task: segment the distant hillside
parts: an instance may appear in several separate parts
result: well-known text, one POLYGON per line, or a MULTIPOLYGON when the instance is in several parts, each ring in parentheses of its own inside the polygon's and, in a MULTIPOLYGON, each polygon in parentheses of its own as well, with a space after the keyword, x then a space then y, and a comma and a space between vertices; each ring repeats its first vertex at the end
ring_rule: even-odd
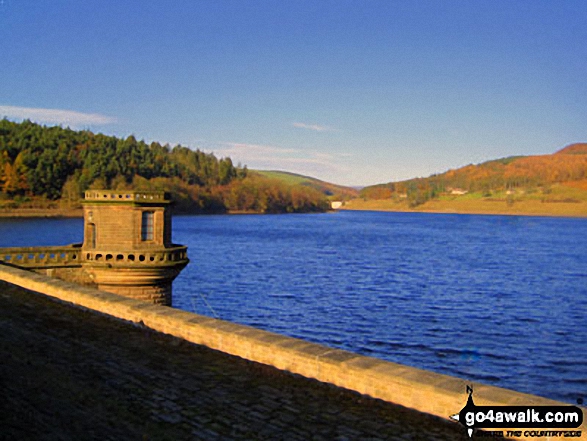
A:
POLYGON ((330 207, 325 195, 309 186, 264 177, 260 175, 250 176, 246 167, 235 167, 230 158, 218 158, 211 154, 178 145, 173 147, 155 142, 147 143, 131 135, 124 139, 88 131, 74 131, 68 128, 43 126, 27 120, 19 123, 5 119, 0 120, 0 209, 31 208, 77 208, 85 190, 92 188, 124 190, 162 190, 171 193, 177 209, 186 212, 253 212, 266 213, 324 211, 330 207))
POLYGON ((564 148, 557 152, 555 153, 558 154, 571 154, 576 155, 587 154, 587 143, 576 143, 568 146, 564 148))
POLYGON ((496 201, 501 200, 511 203, 522 200, 535 199, 544 202, 576 202, 587 201, 587 143, 579 143, 570 145, 551 155, 528 156, 503 158, 476 165, 470 165, 425 178, 420 178, 366 187, 359 193, 364 200, 375 200, 392 199, 398 202, 404 200, 407 206, 413 208, 432 200, 463 198, 492 200, 496 201))
POLYGON ((350 187, 341 186, 316 179, 311 177, 283 171, 272 171, 250 170, 249 173, 256 173, 267 178, 278 179, 290 185, 302 185, 319 191, 333 200, 346 200, 357 197, 359 195, 359 191, 350 187))

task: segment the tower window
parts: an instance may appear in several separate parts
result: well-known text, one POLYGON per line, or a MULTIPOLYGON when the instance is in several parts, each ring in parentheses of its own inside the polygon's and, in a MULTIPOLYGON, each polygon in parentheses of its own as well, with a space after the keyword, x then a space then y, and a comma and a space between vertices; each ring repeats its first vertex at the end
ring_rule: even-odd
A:
POLYGON ((88 226, 88 246, 93 249, 96 248, 96 227, 94 223, 89 223, 88 226))
POLYGON ((154 238, 154 212, 150 211, 143 211, 142 214, 141 238, 142 241, 152 241, 154 238))

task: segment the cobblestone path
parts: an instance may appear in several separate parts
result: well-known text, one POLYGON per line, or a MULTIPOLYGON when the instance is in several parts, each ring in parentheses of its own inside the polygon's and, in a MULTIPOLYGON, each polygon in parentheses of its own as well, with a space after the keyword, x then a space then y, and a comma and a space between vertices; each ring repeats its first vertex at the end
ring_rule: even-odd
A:
POLYGON ((224 354, 92 312, 73 307, 0 281, 0 440, 220 440, 370 440, 382 439, 405 440, 468 440, 461 426, 358 394, 224 354))

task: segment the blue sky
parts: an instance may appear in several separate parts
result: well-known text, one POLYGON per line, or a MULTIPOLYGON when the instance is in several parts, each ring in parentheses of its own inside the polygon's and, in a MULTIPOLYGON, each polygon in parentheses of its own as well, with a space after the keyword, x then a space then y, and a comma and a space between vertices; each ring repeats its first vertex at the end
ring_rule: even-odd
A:
POLYGON ((252 168, 288 170, 344 185, 366 185, 429 175, 465 165, 505 156, 552 153, 570 143, 587 140, 587 2, 524 0, 334 1, 176 0, 170 1, 0 0, 0 115, 16 121, 26 117, 45 124, 59 124, 125 137, 131 134, 142 140, 185 145, 229 157, 252 168))

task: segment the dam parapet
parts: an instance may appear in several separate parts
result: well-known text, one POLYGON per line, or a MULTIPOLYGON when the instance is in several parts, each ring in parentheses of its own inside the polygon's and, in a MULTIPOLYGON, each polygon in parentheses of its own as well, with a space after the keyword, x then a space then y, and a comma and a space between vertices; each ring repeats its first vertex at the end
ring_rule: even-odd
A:
MULTIPOLYGON (((152 330, 246 360, 268 366, 333 385, 449 421, 452 415, 458 413, 468 405, 469 388, 475 391, 475 405, 496 407, 521 406, 538 409, 568 407, 565 403, 454 377, 370 357, 238 324, 199 315, 186 311, 154 305, 85 287, 0 264, 0 280, 65 302, 146 327, 152 330)), ((587 439, 587 423, 583 420, 571 429, 560 430, 548 429, 549 436, 541 436, 540 439, 551 440, 569 436, 579 439, 587 439)), ((516 426, 510 425, 505 427, 493 426, 509 439, 509 433, 516 433, 513 439, 536 439, 538 433, 547 433, 542 430, 532 429, 528 425, 516 426)), ((462 437, 453 439, 468 439, 465 428, 460 426, 462 437)), ((423 435, 415 434, 408 439, 423 439, 423 435)), ((576 411, 584 414, 585 408, 574 407, 576 411)))

